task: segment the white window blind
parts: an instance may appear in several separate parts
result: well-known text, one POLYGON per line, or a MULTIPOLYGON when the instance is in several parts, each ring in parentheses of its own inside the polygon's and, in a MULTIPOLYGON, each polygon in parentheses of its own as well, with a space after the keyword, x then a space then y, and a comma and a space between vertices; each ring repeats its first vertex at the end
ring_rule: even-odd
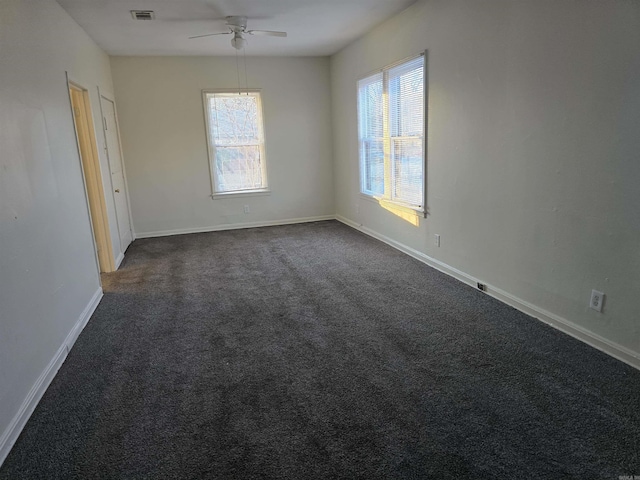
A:
POLYGON ((261 101, 259 92, 204 92, 205 106, 207 122, 207 132, 214 194, 219 193, 248 192, 267 189, 267 185, 261 101))
POLYGON ((424 59, 422 55, 406 62, 383 69, 383 71, 367 77, 358 82, 358 108, 361 192, 368 195, 378 196, 419 209, 424 209, 424 129, 425 123, 424 104, 425 100, 424 69, 424 59))
POLYGON ((358 96, 359 110, 360 154, 362 170, 362 191, 371 194, 384 195, 384 135, 383 114, 384 110, 383 99, 383 75, 380 73, 359 81, 359 92, 358 96))

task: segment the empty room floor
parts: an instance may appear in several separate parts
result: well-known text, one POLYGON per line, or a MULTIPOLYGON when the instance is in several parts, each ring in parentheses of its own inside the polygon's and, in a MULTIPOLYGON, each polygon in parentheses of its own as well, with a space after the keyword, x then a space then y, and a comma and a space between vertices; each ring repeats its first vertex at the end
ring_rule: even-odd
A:
POLYGON ((640 372, 373 239, 335 221, 135 240, 119 271, 103 276, 104 297, 0 470, 1 479, 62 478, 332 478, 615 479, 624 475, 640 475, 640 372))

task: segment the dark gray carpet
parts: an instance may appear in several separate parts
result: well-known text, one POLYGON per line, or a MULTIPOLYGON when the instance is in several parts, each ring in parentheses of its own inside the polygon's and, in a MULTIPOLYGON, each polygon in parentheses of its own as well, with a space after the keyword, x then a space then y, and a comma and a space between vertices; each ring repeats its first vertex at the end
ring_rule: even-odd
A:
POLYGON ((335 221, 309 224, 135 240, 120 271, 104 277, 105 296, 0 471, 2 479, 109 478, 281 478, 588 479, 617 479, 621 475, 640 475, 640 372, 335 221))

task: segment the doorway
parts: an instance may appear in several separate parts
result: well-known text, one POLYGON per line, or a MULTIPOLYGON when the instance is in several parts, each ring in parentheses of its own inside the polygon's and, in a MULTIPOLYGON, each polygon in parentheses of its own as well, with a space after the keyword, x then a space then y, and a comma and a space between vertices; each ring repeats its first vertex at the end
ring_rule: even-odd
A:
POLYGON ((112 248, 101 173, 96 140, 93 127, 93 123, 88 90, 69 82, 69 90, 78 145, 90 213, 92 227, 100 273, 111 272, 115 270, 115 265, 112 248))

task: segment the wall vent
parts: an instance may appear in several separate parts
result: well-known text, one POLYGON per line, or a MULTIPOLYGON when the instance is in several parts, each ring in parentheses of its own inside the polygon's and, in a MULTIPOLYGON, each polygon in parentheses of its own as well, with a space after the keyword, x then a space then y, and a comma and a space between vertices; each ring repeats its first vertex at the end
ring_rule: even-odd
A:
POLYGON ((153 11, 149 10, 131 10, 132 17, 136 20, 154 20, 155 18, 155 14, 153 11))

